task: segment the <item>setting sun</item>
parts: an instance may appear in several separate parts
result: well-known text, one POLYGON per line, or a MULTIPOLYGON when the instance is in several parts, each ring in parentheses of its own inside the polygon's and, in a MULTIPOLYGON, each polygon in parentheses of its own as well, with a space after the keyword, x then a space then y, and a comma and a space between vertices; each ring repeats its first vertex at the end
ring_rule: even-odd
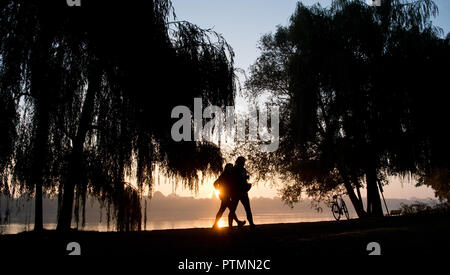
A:
POLYGON ((221 228, 225 226, 226 224, 224 220, 223 219, 222 217, 217 224, 218 228, 221 228))

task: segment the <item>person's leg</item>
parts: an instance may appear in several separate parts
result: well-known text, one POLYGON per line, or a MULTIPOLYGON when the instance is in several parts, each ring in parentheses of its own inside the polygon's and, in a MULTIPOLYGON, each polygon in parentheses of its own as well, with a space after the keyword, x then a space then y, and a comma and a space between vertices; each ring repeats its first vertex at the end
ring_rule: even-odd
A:
POLYGON ((240 200, 243 205, 247 216, 247 220, 249 221, 250 226, 254 226, 254 224, 251 210, 249 197, 247 191, 240 199, 240 200))
POLYGON ((235 212, 238 204, 239 203, 239 199, 231 199, 230 203, 229 204, 229 211, 228 220, 229 228, 233 228, 232 227, 233 220, 237 219, 235 212))
POLYGON ((233 220, 237 222, 238 227, 241 227, 245 225, 246 223, 246 221, 244 220, 240 221, 242 220, 239 220, 235 212, 234 211, 233 220))
MULTIPOLYGON (((236 221, 236 222, 238 226, 242 226, 246 223, 245 219, 244 221, 239 220, 235 212, 236 209, 238 204, 239 200, 236 200, 236 205, 234 209, 234 211, 233 220, 236 221)), ((230 207, 232 204, 232 202, 230 198, 228 205, 228 207, 230 210, 231 212, 231 207, 230 207)))
POLYGON ((213 227, 216 227, 224 212, 228 205, 228 202, 224 200, 222 200, 221 203, 220 207, 216 215, 215 221, 213 227))
POLYGON ((236 214, 234 214, 234 216, 233 220, 236 221, 237 225, 240 226, 241 226, 245 225, 246 221, 244 219, 243 221, 239 220, 236 214))

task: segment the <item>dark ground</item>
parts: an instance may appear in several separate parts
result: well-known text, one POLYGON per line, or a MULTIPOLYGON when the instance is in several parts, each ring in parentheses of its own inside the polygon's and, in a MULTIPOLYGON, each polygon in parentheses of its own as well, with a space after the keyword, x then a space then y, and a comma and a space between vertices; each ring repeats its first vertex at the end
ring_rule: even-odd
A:
POLYGON ((450 244, 450 217, 430 217, 422 216, 406 217, 402 216, 373 219, 343 221, 260 225, 255 230, 245 227, 239 231, 236 227, 231 233, 225 228, 219 230, 205 229, 185 229, 122 233, 112 232, 96 232, 76 231, 64 234, 53 231, 46 231, 42 233, 26 232, 14 235, 0 235, 0 255, 2 259, 9 255, 34 256, 54 256, 67 255, 66 247, 69 242, 79 242, 82 256, 110 256, 114 258, 118 256, 144 256, 147 260, 146 264, 154 266, 162 265, 172 270, 177 270, 180 261, 208 261, 221 262, 225 259, 252 259, 271 260, 271 269, 295 267, 309 257, 329 259, 343 257, 348 259, 369 254, 367 244, 371 242, 379 242, 382 256, 448 256, 450 244))

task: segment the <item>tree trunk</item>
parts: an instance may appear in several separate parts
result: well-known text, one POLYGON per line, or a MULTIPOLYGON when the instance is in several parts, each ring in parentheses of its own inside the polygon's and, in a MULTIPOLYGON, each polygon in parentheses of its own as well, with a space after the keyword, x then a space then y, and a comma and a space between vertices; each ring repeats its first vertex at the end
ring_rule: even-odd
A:
POLYGON ((32 59, 32 73, 31 88, 30 92, 35 100, 35 118, 36 127, 34 130, 34 135, 31 170, 31 180, 35 187, 35 221, 34 230, 39 231, 43 230, 43 188, 48 152, 48 143, 50 124, 51 89, 49 84, 49 77, 50 69, 48 64, 49 50, 51 46, 51 40, 47 33, 43 30, 38 37, 32 59))
POLYGON ((64 182, 61 209, 59 213, 57 228, 58 231, 66 231, 70 230, 72 218, 75 186, 81 181, 80 173, 83 173, 83 149, 87 134, 91 126, 94 110, 95 100, 95 96, 100 87, 102 75, 98 64, 95 62, 90 67, 88 78, 88 87, 81 115, 76 137, 75 137, 72 150, 69 161, 67 176, 64 182))
POLYGON ((360 192, 360 188, 358 184, 356 186, 358 198, 361 203, 362 206, 362 197, 360 192))
POLYGON ((349 180, 348 181, 348 177, 344 176, 344 185, 346 189, 348 195, 359 218, 361 218, 365 217, 367 213, 364 210, 362 202, 355 194, 352 186, 349 180))
POLYGON ((369 216, 379 217, 383 216, 382 206, 378 187, 377 180, 377 173, 376 168, 368 168, 366 172, 367 192, 367 212, 369 216))
POLYGON ((34 226, 34 231, 42 231, 44 224, 43 220, 42 197, 42 191, 44 183, 46 159, 47 154, 48 142, 48 135, 49 131, 48 124, 48 116, 44 115, 44 117, 40 115, 38 126, 36 130, 36 137, 33 150, 32 179, 35 187, 34 226))

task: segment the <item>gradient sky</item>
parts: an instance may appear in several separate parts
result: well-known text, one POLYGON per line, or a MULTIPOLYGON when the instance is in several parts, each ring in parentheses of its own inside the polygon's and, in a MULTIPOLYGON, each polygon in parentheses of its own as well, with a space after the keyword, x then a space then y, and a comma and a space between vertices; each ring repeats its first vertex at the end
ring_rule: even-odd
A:
MULTIPOLYGON (((258 56, 257 44, 262 34, 275 31, 277 25, 287 25, 298 1, 294 0, 172 0, 178 20, 186 20, 203 28, 213 28, 216 32, 221 33, 234 50, 235 54, 235 67, 246 70, 255 61, 258 56)), ((410 182, 401 183, 398 179, 394 179, 390 185, 385 188, 385 198, 409 198, 413 197, 424 198, 434 197, 433 192, 430 188, 423 187, 417 188, 410 182)), ((439 8, 439 16, 433 20, 434 24, 441 27, 446 35, 450 30, 450 0, 435 0, 439 8)), ((264 196, 271 197, 278 195, 277 188, 261 184, 252 189, 248 194, 252 197, 264 196)), ((211 197, 213 193, 212 183, 206 183, 201 186, 197 195, 187 190, 177 189, 177 194, 184 196, 194 195, 198 197, 211 197)), ((161 184, 154 189, 160 191, 166 195, 172 192, 171 184, 161 184)), ((330 6, 331 0, 314 1, 310 0, 303 0, 303 4, 310 5, 318 2, 323 6, 330 6)))
MULTIPOLYGON (((186 20, 206 29, 211 28, 222 34, 234 50, 236 55, 235 62, 236 67, 241 68, 246 70, 258 57, 257 43, 262 34, 275 31, 277 25, 287 25, 290 17, 295 10, 297 0, 172 0, 178 20, 186 20)), ((450 30, 450 0, 434 0, 439 8, 439 16, 433 22, 438 26, 442 27, 446 35, 450 30)), ((304 5, 311 5, 319 2, 322 6, 329 6, 332 0, 303 0, 304 5)))

